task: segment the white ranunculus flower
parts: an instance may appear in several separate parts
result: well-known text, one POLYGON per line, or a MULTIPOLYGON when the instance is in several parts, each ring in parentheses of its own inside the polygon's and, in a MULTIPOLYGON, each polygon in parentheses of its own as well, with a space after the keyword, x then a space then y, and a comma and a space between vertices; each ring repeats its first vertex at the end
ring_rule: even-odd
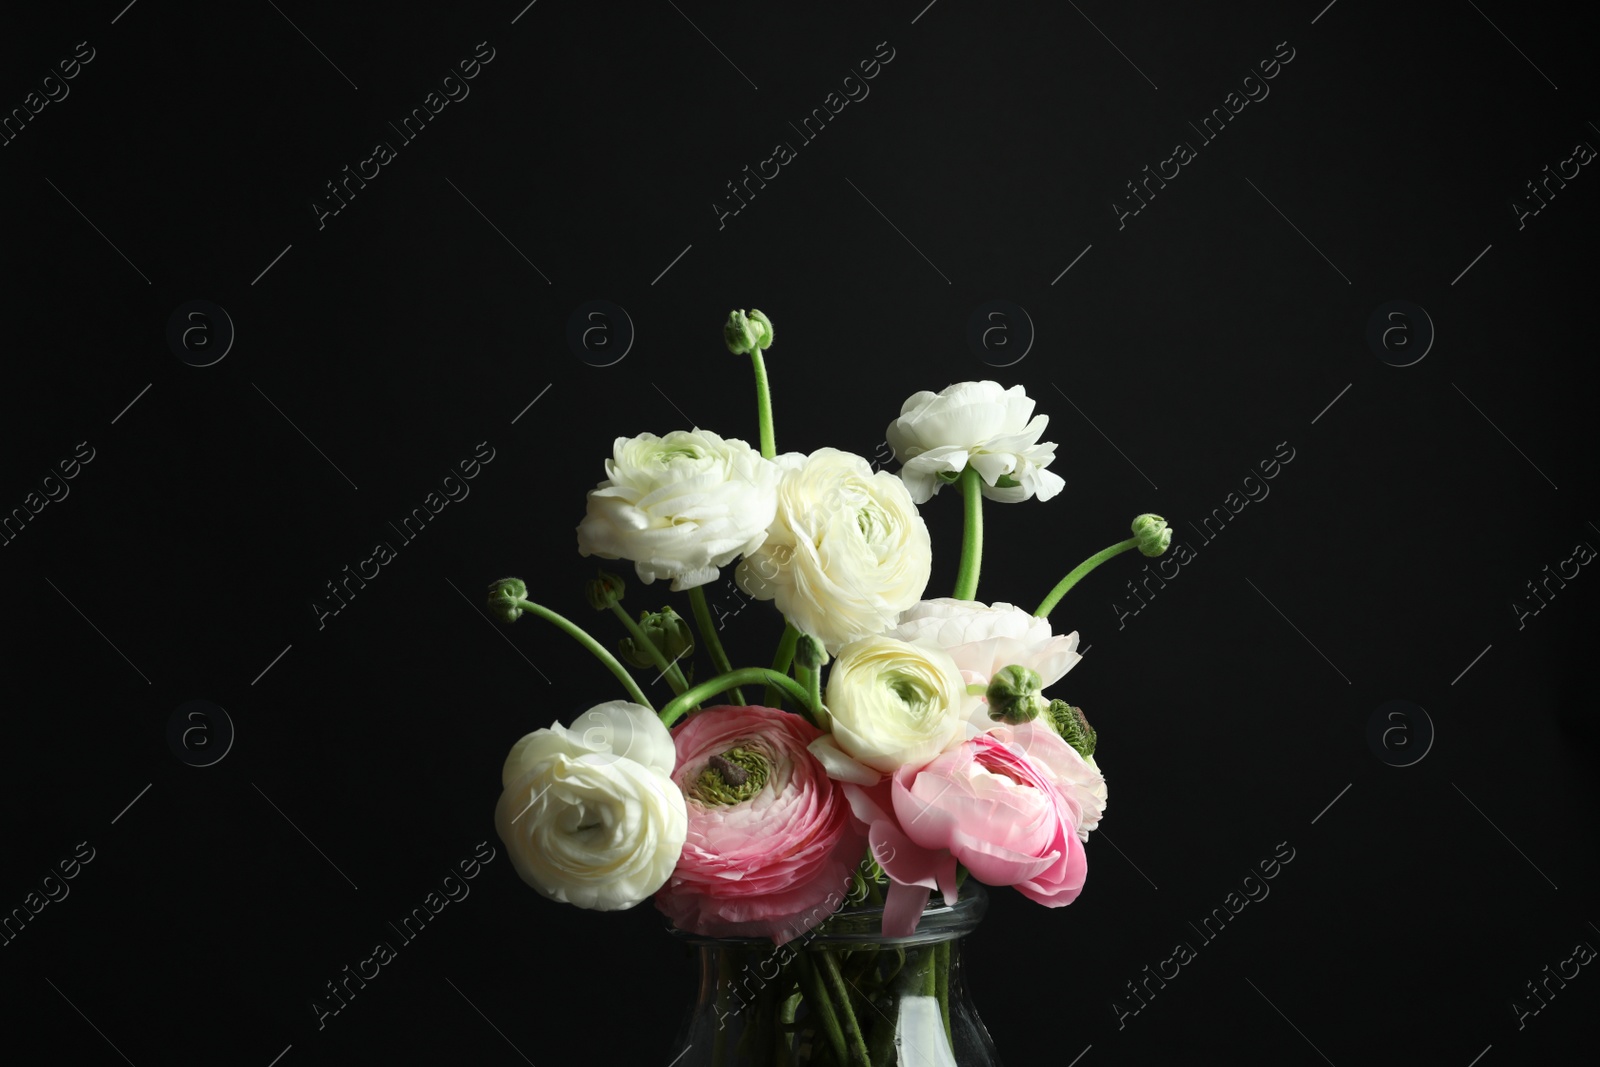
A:
POLYGON ((568 728, 559 724, 527 734, 512 748, 502 771, 503 791, 496 808, 495 825, 520 877, 547 898, 589 909, 608 911, 630 908, 653 895, 670 878, 687 838, 687 810, 682 792, 670 776, 677 756, 670 733, 650 709, 625 701, 611 701, 586 711, 568 728))
POLYGON ((1020 385, 1006 389, 994 381, 956 383, 937 393, 919 391, 904 403, 900 416, 887 427, 887 439, 903 466, 899 473, 919 505, 934 496, 941 486, 940 474, 958 474, 970 464, 981 474, 983 496, 999 502, 1019 502, 1035 496, 1045 502, 1064 489, 1064 479, 1044 469, 1054 460, 1055 443, 1038 441, 1049 421, 1046 415, 1033 416, 1034 404, 1020 385))
MULTIPOLYGON (((1080 659, 1078 634, 1053 635, 1049 622, 1015 606, 998 602, 992 605, 949 598, 938 598, 919 602, 902 614, 891 636, 942 648, 954 659, 965 683, 987 685, 995 673, 1008 666, 1021 666, 1039 673, 1042 690, 1059 681, 1080 659)), ((987 716, 986 701, 973 694, 963 705, 967 717, 983 731, 996 725, 987 716)))
POLYGON ((781 469, 742 441, 722 438, 709 430, 673 431, 663 437, 647 434, 614 440, 614 457, 606 462, 607 479, 588 494, 586 515, 576 530, 581 555, 632 560, 642 582, 670 578, 673 592, 689 589, 715 580, 721 567, 759 547, 773 518, 781 469))
POLYGON ((886 471, 873 472, 863 457, 825 447, 807 456, 785 455, 777 462, 787 470, 778 488, 776 515, 763 544, 739 565, 735 579, 752 597, 774 600, 781 613, 800 630, 815 635, 832 654, 851 641, 884 633, 902 612, 920 599, 931 573, 931 543, 928 531, 903 481, 886 471))
POLYGON ((1104 776, 1094 758, 1085 756, 1085 761, 1098 777, 1098 780, 1090 782, 1087 787, 1088 798, 1082 802, 1082 816, 1078 829, 1078 835, 1082 841, 1087 842, 1089 833, 1098 827, 1108 802, 1108 789, 1104 776))
POLYGON ((921 767, 962 737, 960 711, 965 687, 951 657, 938 649, 883 636, 863 639, 844 646, 829 671, 825 701, 831 717, 831 733, 815 740, 809 748, 834 778, 868 785, 904 766, 921 767))

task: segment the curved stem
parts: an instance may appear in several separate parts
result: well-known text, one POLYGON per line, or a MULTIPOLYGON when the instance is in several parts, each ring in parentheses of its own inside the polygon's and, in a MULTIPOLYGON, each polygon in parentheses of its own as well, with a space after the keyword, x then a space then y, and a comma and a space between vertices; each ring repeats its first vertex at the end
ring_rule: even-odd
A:
POLYGON ((810 670, 797 663, 793 665, 795 679, 807 694, 807 700, 802 709, 802 714, 810 720, 814 726, 825 732, 831 732, 829 712, 823 703, 821 689, 821 668, 810 670))
POLYGON ((838 961, 833 953, 825 949, 818 953, 823 977, 828 990, 836 998, 839 1016, 843 1019, 844 1036, 852 1056, 852 1066, 871 1067, 871 1058, 851 1004, 851 998, 842 976, 838 961))
POLYGON ((763 457, 770 459, 776 457, 775 440, 770 390, 761 349, 757 346, 750 351, 757 393, 760 452, 763 457))
POLYGON ((635 646, 644 649, 661 673, 658 677, 665 676, 675 695, 682 692, 685 686, 681 673, 675 672, 673 663, 667 660, 663 652, 651 641, 638 624, 619 603, 612 603, 611 609, 621 621, 634 640, 635 646))
POLYGON ((981 477, 977 470, 969 465, 962 473, 960 479, 965 505, 965 519, 961 558, 953 597, 962 600, 975 600, 983 546, 981 477))
POLYGON ((850 1061, 844 1036, 829 1000, 827 988, 803 948, 796 956, 796 965, 809 1008, 820 1024, 819 1028, 833 1053, 836 1064, 845 1065, 850 1061))
MULTIPOLYGON (((731 663, 719 639, 706 599, 703 586, 695 586, 688 591, 693 614, 709 655, 716 670, 724 675, 732 671, 731 663)), ((731 691, 735 703, 742 706, 747 703, 741 690, 736 687, 731 691)))
MULTIPOLYGON (((776 650, 771 670, 781 674, 789 671, 801 632, 786 620, 785 629, 776 650)), ((764 691, 763 701, 767 706, 778 707, 779 694, 775 686, 769 684, 764 691)))
POLYGON ((549 609, 525 599, 517 599, 517 606, 553 624, 575 639, 604 664, 623 685, 634 702, 654 711, 654 705, 650 702, 626 668, 603 646, 578 625, 549 609))
POLYGON ((1045 618, 1065 594, 1083 577, 1106 560, 1136 547, 1139 543, 1136 537, 1115 544, 1093 555, 1081 563, 1066 575, 1052 590, 1034 611, 1035 616, 1045 618))
POLYGON ((766 668, 750 667, 729 672, 694 686, 675 698, 661 709, 659 716, 664 724, 670 727, 694 704, 739 685, 763 683, 774 684, 798 702, 804 710, 805 716, 815 724, 814 710, 810 707, 806 691, 795 680, 766 668))
POLYGON ((815 725, 824 730, 830 729, 827 723, 828 713, 823 704, 821 688, 821 680, 822 668, 807 671, 806 684, 810 705, 816 720, 815 725))

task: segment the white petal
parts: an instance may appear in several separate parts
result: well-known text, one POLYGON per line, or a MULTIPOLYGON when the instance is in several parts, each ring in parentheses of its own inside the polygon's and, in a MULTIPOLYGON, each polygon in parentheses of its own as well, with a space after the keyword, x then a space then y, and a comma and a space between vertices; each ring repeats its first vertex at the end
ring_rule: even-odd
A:
POLYGON ((883 777, 881 773, 854 760, 838 747, 831 736, 824 734, 811 742, 808 746, 809 751, 823 766, 830 778, 865 786, 876 785, 883 777))

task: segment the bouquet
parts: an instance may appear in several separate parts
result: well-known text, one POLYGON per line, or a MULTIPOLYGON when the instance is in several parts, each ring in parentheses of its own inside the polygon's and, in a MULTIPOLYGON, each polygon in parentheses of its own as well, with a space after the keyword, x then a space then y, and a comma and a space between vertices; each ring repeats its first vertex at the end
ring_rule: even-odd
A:
MULTIPOLYGON (((508 577, 489 586, 488 605, 506 623, 531 613, 565 631, 610 670, 626 695, 517 740, 505 761, 495 823, 519 876, 546 898, 588 909, 621 910, 650 899, 678 930, 702 937, 760 939, 778 947, 815 934, 847 902, 880 909, 882 945, 911 944, 933 894, 954 906, 965 879, 1011 888, 1047 908, 1070 904, 1085 886, 1087 842, 1107 807, 1106 781, 1095 759, 1096 734, 1081 709, 1048 694, 1079 661, 1078 634, 1054 632, 1048 617, 1063 595, 1092 568, 1129 549, 1158 557, 1172 536, 1161 516, 1140 515, 1124 539, 1071 570, 1033 610, 976 600, 983 545, 983 505, 1052 500, 1065 486, 1049 469, 1057 446, 1040 440, 1048 422, 1021 387, 970 381, 909 397, 886 431, 900 470, 875 470, 860 456, 832 448, 778 454, 763 353, 773 343, 773 323, 759 311, 734 311, 723 329, 728 350, 751 359, 757 390, 760 448, 699 428, 617 439, 576 533, 581 556, 631 561, 637 580, 685 594, 694 626, 670 606, 634 616, 623 607, 625 580, 603 569, 586 587, 589 604, 621 625, 615 653, 583 628, 530 599, 525 581, 508 577), (769 666, 731 666, 703 591, 729 567, 743 592, 774 604, 784 624, 769 666), (919 511, 947 486, 959 487, 966 520, 953 595, 925 599, 931 566, 930 535, 919 511), (658 710, 645 695, 633 671, 666 680, 675 695, 658 710), (695 682, 695 654, 704 652, 714 676, 695 682)), ((744 1041, 770 1042, 781 1061, 809 1041, 839 1064, 893 1062, 841 979, 869 1002, 908 966, 939 1003, 946 1038, 951 1026, 937 951, 916 962, 874 946, 854 960, 790 953, 763 989, 759 1026, 746 1019, 744 1041)))

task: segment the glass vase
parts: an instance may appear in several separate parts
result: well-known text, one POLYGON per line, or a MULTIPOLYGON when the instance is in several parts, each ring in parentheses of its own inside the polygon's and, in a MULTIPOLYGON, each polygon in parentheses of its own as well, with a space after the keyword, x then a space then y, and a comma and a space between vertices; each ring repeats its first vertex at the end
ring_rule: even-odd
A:
POLYGON ((882 906, 847 904, 814 930, 778 947, 768 940, 705 937, 673 930, 673 935, 697 948, 701 973, 697 996, 665 1061, 673 1067, 986 1067, 1000 1064, 992 1041, 966 991, 960 960, 960 940, 975 929, 988 904, 983 887, 969 878, 954 906, 930 903, 911 937, 887 938, 882 935, 882 906))

